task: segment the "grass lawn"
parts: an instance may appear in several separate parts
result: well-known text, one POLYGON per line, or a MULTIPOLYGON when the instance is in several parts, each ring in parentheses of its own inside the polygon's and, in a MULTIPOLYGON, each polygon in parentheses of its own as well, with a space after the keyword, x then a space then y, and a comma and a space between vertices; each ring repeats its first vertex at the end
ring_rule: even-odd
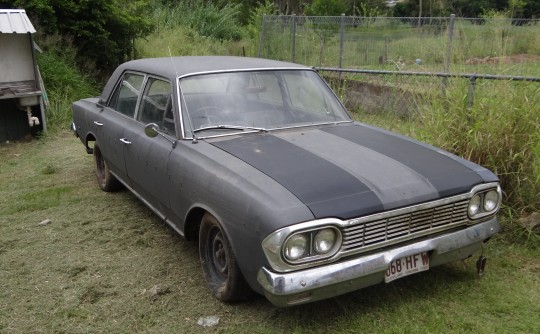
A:
POLYGON ((509 231, 501 233, 485 247, 484 254, 488 259, 486 272, 481 278, 476 275, 475 258, 435 268, 430 271, 320 302, 287 309, 275 308, 262 297, 232 305, 223 304, 212 298, 206 288, 198 260, 197 245, 184 240, 162 222, 126 190, 112 194, 100 191, 95 181, 92 156, 86 154, 82 144, 68 131, 51 134, 36 141, 0 144, 0 333, 129 333, 136 332, 167 333, 412 333, 422 332, 431 333, 465 332, 476 333, 540 333, 540 262, 538 250, 509 242, 509 231), (197 324, 200 317, 219 316, 219 325, 205 329, 197 324), (50 224, 38 224, 49 218, 50 224))

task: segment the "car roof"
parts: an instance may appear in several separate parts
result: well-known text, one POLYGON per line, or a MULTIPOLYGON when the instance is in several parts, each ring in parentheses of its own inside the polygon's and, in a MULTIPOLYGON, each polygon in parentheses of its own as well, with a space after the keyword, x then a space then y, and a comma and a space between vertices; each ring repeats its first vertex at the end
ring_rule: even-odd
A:
POLYGON ((272 69, 276 68, 285 69, 312 69, 303 65, 273 60, 259 58, 224 56, 184 56, 182 57, 172 57, 148 58, 129 61, 120 65, 115 71, 103 91, 102 98, 107 98, 113 89, 120 75, 126 71, 134 71, 146 73, 166 78, 173 82, 176 78, 199 73, 210 72, 237 71, 257 69, 272 69))

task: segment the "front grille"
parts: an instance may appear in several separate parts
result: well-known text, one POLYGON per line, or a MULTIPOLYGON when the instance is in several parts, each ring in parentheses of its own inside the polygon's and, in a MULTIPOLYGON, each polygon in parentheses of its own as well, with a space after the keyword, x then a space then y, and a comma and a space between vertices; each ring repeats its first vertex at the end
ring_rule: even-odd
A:
POLYGON ((369 217, 350 220, 347 226, 342 230, 343 234, 343 246, 342 251, 346 253, 357 252, 384 246, 427 235, 432 234, 469 223, 467 212, 468 204, 469 199, 462 199, 453 202, 415 210, 414 208, 397 210, 393 212, 380 214, 369 217))

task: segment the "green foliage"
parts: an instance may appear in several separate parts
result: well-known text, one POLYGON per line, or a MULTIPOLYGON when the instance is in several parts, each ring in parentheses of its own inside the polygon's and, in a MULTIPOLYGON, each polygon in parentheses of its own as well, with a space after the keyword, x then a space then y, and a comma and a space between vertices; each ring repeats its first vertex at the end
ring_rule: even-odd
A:
POLYGON ((540 103, 538 86, 530 83, 516 83, 485 80, 477 83, 475 91, 476 100, 471 109, 467 108, 463 96, 466 87, 457 87, 449 92, 449 100, 445 103, 449 108, 443 107, 443 104, 432 103, 433 109, 422 114, 422 130, 420 136, 429 141, 488 168, 495 172, 501 180, 505 196, 505 203, 520 213, 540 210, 540 187, 538 169, 536 165, 538 158, 534 149, 539 146, 540 115, 536 106, 540 103))
POLYGON ((236 40, 240 39, 242 35, 238 20, 238 15, 240 11, 240 5, 229 3, 222 7, 219 7, 210 2, 203 2, 202 0, 198 2, 196 1, 192 2, 192 7, 186 19, 189 26, 199 32, 200 36, 211 37, 221 40, 236 40))
POLYGON ((256 7, 252 8, 249 13, 249 22, 246 27, 249 37, 258 42, 260 36, 263 19, 264 15, 275 15, 277 11, 276 5, 270 0, 264 0, 264 2, 259 3, 256 7))
MULTIPOLYGON (((450 1, 442 1, 438 2, 430 1, 422 1, 422 16, 425 17, 447 16, 452 13, 456 14, 458 17, 473 18, 479 17, 488 12, 505 12, 510 15, 507 17, 520 18, 537 18, 540 14, 540 2, 536 0, 477 0, 473 1, 469 0, 454 0, 450 1)), ((419 1, 400 1, 395 6, 393 10, 393 16, 400 17, 418 17, 420 12, 419 1)))
POLYGON ((173 28, 162 29, 151 34, 146 38, 136 40, 135 44, 137 57, 142 58, 158 57, 179 56, 202 55, 230 55, 229 47, 231 43, 217 40, 207 37, 200 36, 197 32, 188 27, 180 26, 173 28))
POLYGON ((70 41, 63 39, 57 35, 53 35, 40 38, 41 46, 45 52, 37 55, 37 60, 47 92, 49 100, 46 115, 48 121, 49 131, 55 132, 60 129, 64 129, 68 127, 72 119, 71 110, 71 104, 75 101, 80 99, 98 95, 99 89, 95 79, 82 73, 76 60, 77 56, 76 50, 72 45, 70 41))
MULTIPOLYGON (((540 211, 540 114, 537 107, 540 103, 540 87, 537 83, 476 79, 473 104, 469 105, 469 80, 456 78, 448 79, 445 97, 441 95, 441 79, 436 77, 417 77, 389 75, 385 76, 362 74, 342 74, 341 78, 323 72, 329 81, 357 120, 393 131, 401 133, 444 149, 487 168, 496 173, 500 180, 504 195, 503 202, 505 209, 503 213, 509 221, 516 221, 520 217, 528 213, 540 211)), ((514 224, 517 229, 521 231, 519 224, 514 224)))
POLYGON ((97 69, 105 73, 109 72, 122 62, 129 58, 132 53, 132 40, 139 36, 143 36, 150 31, 151 25, 145 16, 148 6, 148 0, 129 1, 125 0, 98 0, 88 1, 66 0, 15 0, 6 2, 14 7, 25 8, 29 16, 36 25, 38 30, 48 34, 58 34, 71 37, 77 50, 78 58, 87 63, 90 62, 94 63, 97 69))
POLYGON ((306 5, 304 9, 304 14, 307 16, 338 16, 342 14, 350 12, 347 1, 343 0, 314 0, 310 5, 306 5))
POLYGON ((239 40, 242 36, 242 30, 239 21, 239 17, 241 8, 241 4, 227 3, 221 6, 204 0, 194 0, 189 2, 182 2, 163 5, 156 4, 151 15, 159 30, 175 28, 179 26, 183 26, 193 29, 199 36, 214 38, 220 40, 239 40))
POLYGON ((357 6, 354 10, 354 16, 371 17, 376 17, 380 16, 379 14, 380 10, 380 7, 376 5, 371 5, 371 7, 368 3, 360 2, 359 6, 357 6))

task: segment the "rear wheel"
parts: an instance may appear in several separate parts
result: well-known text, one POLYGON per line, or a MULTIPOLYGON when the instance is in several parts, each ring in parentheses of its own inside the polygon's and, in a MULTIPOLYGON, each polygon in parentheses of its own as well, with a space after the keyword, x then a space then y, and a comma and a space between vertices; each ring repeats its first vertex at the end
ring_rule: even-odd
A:
POLYGON ((121 188, 121 184, 111 173, 108 164, 101 153, 99 146, 95 144, 93 149, 93 153, 96 169, 96 173, 97 181, 99 186, 103 191, 110 192, 115 191, 121 188))
POLYGON ((224 302, 229 302, 248 297, 251 291, 240 271, 235 257, 227 237, 224 231, 215 217, 206 212, 202 219, 199 235, 199 251, 203 272, 208 286, 212 294, 218 299, 224 302))

